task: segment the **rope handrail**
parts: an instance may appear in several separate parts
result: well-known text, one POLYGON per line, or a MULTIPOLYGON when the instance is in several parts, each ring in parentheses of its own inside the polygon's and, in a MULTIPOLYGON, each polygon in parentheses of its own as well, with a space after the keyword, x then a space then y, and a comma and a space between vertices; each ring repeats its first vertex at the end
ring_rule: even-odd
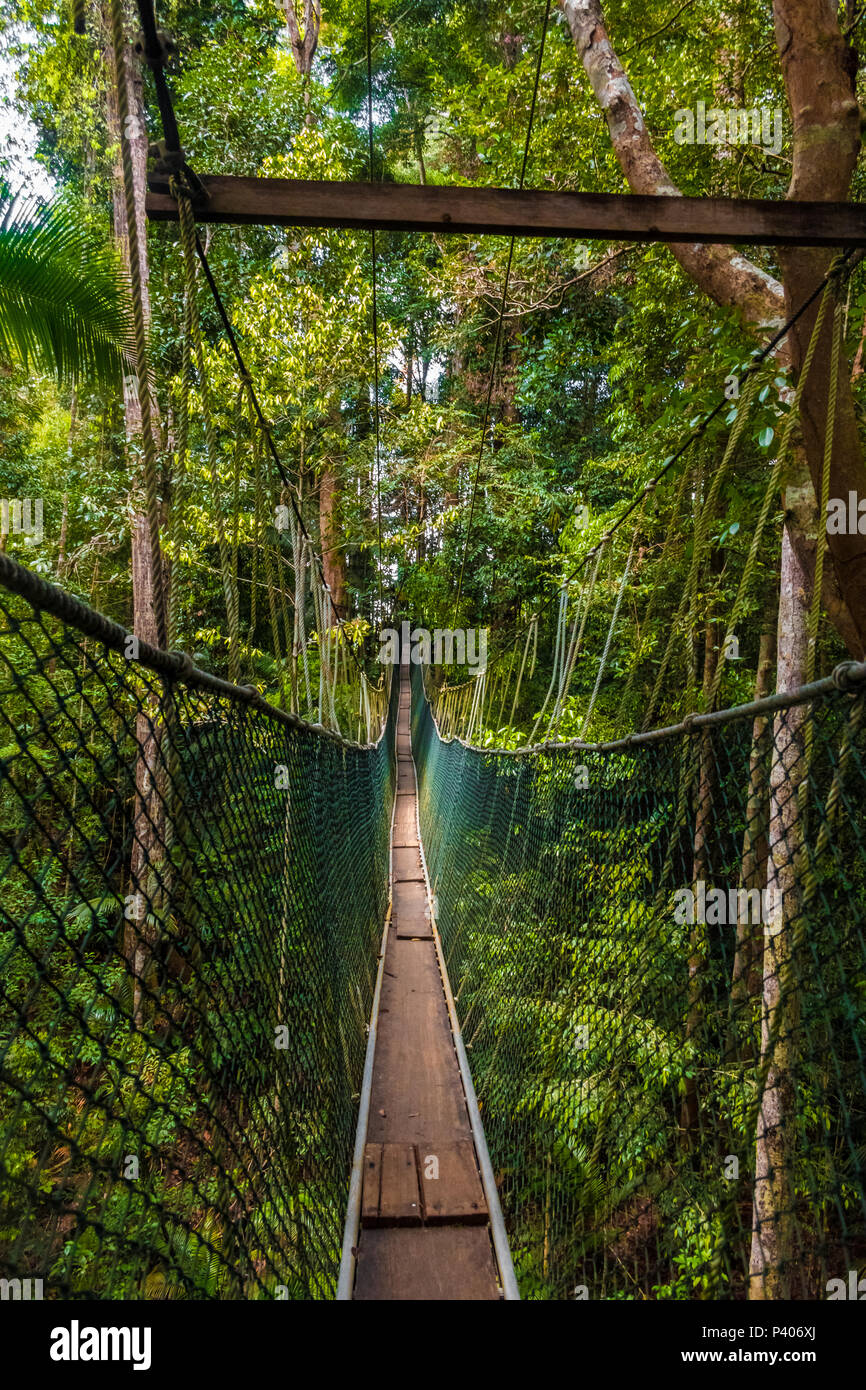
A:
MULTIPOLYGON (((566 753, 576 751, 601 752, 626 751, 631 748, 746 719, 753 719, 781 710, 806 704, 834 692, 853 691, 866 681, 866 662, 845 661, 838 664, 829 676, 801 686, 792 691, 782 691, 758 700, 720 710, 689 714, 676 724, 645 731, 636 731, 617 740, 593 743, 575 739, 564 741, 550 740, 517 748, 505 748, 473 744, 460 736, 441 734, 435 715, 432 720, 443 743, 456 743, 478 754, 512 757, 524 757, 531 754, 566 753)), ((425 688, 424 699, 433 711, 425 688)))
MULTIPOLYGON (((203 689, 255 707, 276 721, 293 728, 306 730, 348 748, 363 749, 378 747, 384 735, 384 726, 375 742, 363 743, 348 739, 323 725, 308 721, 267 701, 254 685, 237 685, 202 669, 185 652, 167 651, 137 637, 138 663, 171 681, 203 689)), ((115 651, 124 652, 128 642, 135 634, 59 586, 42 578, 5 553, 0 552, 0 584, 28 602, 115 651)))

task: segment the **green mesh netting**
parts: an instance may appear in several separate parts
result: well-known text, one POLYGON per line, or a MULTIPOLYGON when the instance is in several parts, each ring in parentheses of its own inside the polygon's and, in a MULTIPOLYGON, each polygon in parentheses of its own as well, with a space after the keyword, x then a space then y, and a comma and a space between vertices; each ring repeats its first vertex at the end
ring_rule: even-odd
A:
POLYGON ((612 747, 512 753, 482 750, 440 738, 415 667, 413 744, 420 778, 420 821, 447 963, 524 1298, 826 1298, 866 1262, 866 850, 862 821, 866 776, 862 686, 772 711, 763 720, 736 714, 680 734, 612 747))
POLYGON ((45 1298, 322 1298, 335 1293, 369 1013, 388 888, 388 844, 394 761, 394 706, 378 745, 355 746, 223 690, 217 680, 202 688, 124 657, 123 632, 78 604, 66 623, 0 587, 0 1271, 5 1278, 42 1278, 45 1298))

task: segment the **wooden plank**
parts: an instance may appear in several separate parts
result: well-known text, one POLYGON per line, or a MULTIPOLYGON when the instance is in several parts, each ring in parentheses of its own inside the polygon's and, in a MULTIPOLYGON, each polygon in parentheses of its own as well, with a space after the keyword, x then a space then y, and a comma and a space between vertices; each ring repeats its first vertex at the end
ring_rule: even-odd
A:
POLYGON ((398 764, 398 780, 397 787, 398 791, 415 792, 415 782, 413 766, 410 759, 408 762, 401 760, 398 764))
MULTIPOLYGON (((208 195, 194 209, 199 222, 295 226, 376 228, 388 230, 582 238, 606 240, 838 246, 866 246, 866 204, 674 197, 426 185, 347 183, 216 175, 200 177, 208 195)), ((164 177, 152 177, 146 212, 152 220, 177 220, 177 209, 164 177)))
POLYGON ((402 881, 395 879, 392 884, 392 918, 398 939, 414 939, 433 940, 433 935, 428 899, 424 881, 402 881))
POLYGON ((412 793, 398 792, 394 820, 394 837, 395 843, 407 840, 417 843, 416 799, 413 787, 412 793))
POLYGON ((417 841, 415 846, 409 847, 393 846, 392 865, 393 877, 395 881, 425 883, 424 873, 417 841))
POLYGON ((480 1227, 445 1226, 363 1231, 360 1240, 354 1298, 359 1301, 493 1301, 499 1298, 494 1260, 488 1231, 480 1227))
POLYGON ((382 1166, 378 1221, 378 1226, 397 1226, 420 1225, 422 1218, 415 1145, 403 1143, 384 1143, 382 1149, 382 1166))
POLYGON ((379 1143, 367 1143, 365 1147, 363 1177, 361 1226, 377 1224, 379 1213, 383 1146, 379 1143))
POLYGON ((432 942, 397 940, 392 932, 387 947, 379 1015, 367 1138, 369 1142, 408 1142, 423 1146, 472 1138, 438 964, 432 942))
POLYGON ((417 847, 419 843, 413 806, 411 815, 395 818, 393 848, 399 848, 413 846, 417 847))
POLYGON ((465 1140, 454 1143, 443 1143, 432 1140, 429 1145, 418 1149, 418 1164, 425 1222, 432 1224, 450 1223, 485 1224, 488 1219, 488 1211, 481 1182, 472 1141, 465 1140))

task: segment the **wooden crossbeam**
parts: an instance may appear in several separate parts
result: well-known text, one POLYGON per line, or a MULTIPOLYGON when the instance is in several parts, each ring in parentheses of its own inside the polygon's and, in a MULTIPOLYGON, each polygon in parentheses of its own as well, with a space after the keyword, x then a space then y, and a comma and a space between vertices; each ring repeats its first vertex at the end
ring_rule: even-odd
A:
MULTIPOLYGON (((390 184, 349 183, 221 176, 205 176, 200 180, 209 196, 195 207, 199 222, 293 226, 363 228, 397 231, 443 232, 639 241, 801 245, 833 247, 866 246, 866 204, 693 198, 390 184)), ((156 221, 177 220, 176 207, 164 180, 151 179, 147 215, 156 221)))

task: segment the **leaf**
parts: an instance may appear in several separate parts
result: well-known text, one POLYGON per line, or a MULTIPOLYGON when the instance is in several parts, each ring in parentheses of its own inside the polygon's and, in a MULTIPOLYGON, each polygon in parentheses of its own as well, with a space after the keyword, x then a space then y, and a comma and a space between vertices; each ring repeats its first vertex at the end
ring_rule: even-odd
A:
POLYGON ((758 436, 758 443, 763 448, 768 448, 773 440, 775 432, 772 427, 768 426, 761 430, 758 436))
POLYGON ((0 198, 0 352, 55 375, 62 382, 78 382, 83 376, 117 388, 131 360, 132 334, 129 289, 113 250, 99 242, 68 199, 36 208, 8 196, 0 198))

